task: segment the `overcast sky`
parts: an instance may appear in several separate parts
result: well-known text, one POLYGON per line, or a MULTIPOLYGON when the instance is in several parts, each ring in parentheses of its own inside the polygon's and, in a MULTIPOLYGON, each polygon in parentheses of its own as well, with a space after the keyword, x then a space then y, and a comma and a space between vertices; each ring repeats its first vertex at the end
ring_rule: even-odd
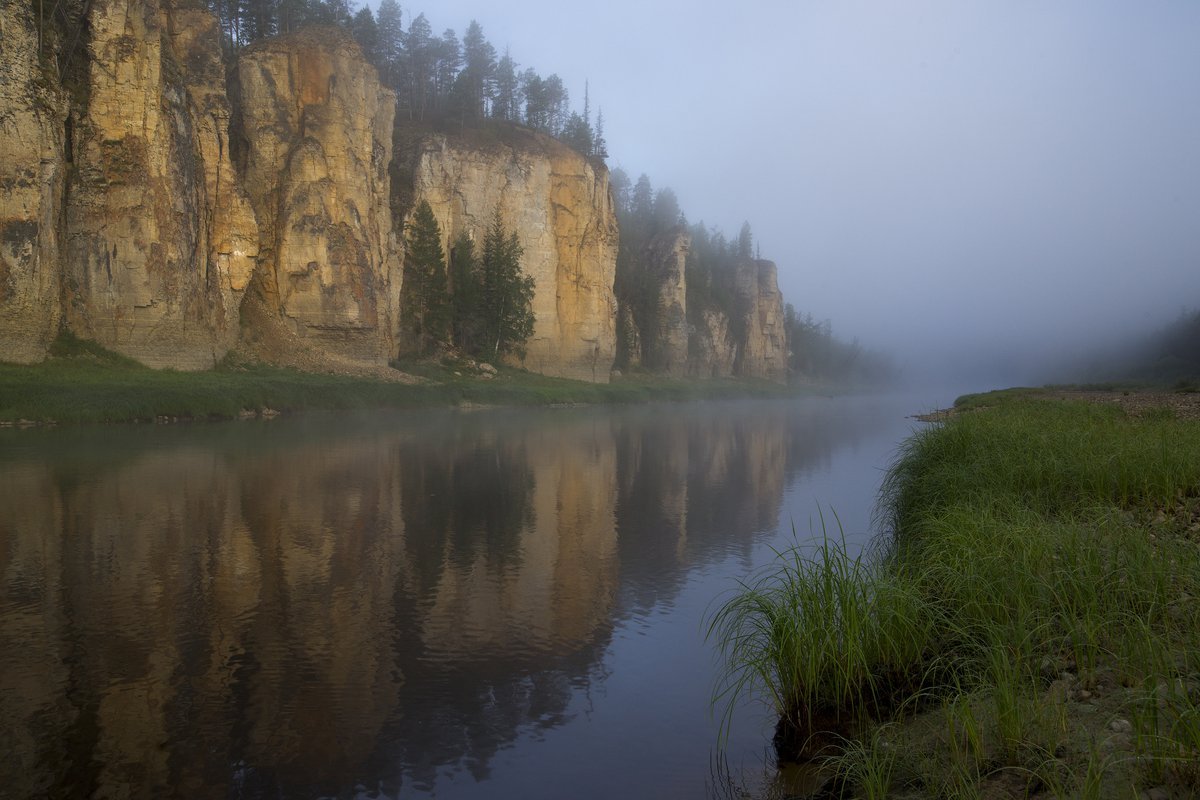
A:
POLYGON ((777 261, 784 295, 800 310, 832 319, 835 333, 873 345, 954 358, 954 351, 985 349, 1015 364, 1082 339, 1165 321, 1185 306, 1200 307, 1200 2, 1061 0, 818 2, 608 0, 604 2, 441 0, 423 6, 402 4, 407 25, 410 13, 424 11, 437 32, 477 19, 500 54, 507 45, 520 66, 561 75, 579 107, 585 78, 591 83, 592 108, 603 107, 612 166, 675 189, 690 220, 719 225, 730 237, 749 219, 764 256, 777 261))

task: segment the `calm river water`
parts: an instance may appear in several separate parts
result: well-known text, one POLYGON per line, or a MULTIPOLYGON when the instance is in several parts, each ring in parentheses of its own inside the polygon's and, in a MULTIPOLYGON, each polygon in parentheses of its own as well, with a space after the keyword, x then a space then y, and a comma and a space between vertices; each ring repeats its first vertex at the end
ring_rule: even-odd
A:
POLYGON ((896 445, 917 424, 905 416, 951 397, 827 399, 524 411, 385 413, 349 417, 315 414, 266 422, 0 431, 0 797, 240 797, 639 798, 731 796, 741 788, 758 795, 772 773, 770 712, 752 703, 737 710, 727 748, 718 750, 718 717, 709 706, 717 665, 703 622, 715 601, 780 548, 819 532, 818 512, 836 510, 851 541, 867 542, 875 493, 896 445))

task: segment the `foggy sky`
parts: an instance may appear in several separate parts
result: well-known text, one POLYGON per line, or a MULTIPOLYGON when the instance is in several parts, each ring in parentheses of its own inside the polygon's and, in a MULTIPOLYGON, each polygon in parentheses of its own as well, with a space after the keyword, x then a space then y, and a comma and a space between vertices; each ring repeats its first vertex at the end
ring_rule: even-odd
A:
POLYGON ((508 46, 521 67, 562 76, 578 109, 587 79, 593 107, 604 110, 611 165, 675 189, 691 222, 702 220, 732 236, 749 219, 763 255, 778 262, 783 293, 800 311, 832 319, 835 334, 946 364, 969 363, 979 351, 1014 370, 1085 340, 1165 323, 1185 306, 1200 307, 1200 2, 1001 1, 891 2, 741 2, 724 6, 701 0, 489 3, 481 0, 410 1, 403 13, 425 11, 436 32, 477 19, 500 54, 508 46))

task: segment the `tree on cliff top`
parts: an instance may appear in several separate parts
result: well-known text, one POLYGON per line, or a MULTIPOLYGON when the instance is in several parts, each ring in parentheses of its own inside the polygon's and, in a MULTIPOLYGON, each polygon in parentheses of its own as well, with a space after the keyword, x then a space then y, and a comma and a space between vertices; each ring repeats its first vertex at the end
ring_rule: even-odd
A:
POLYGON ((496 67, 496 53, 494 48, 485 38, 481 27, 477 21, 471 20, 462 40, 463 68, 458 75, 454 88, 460 111, 468 118, 482 119, 488 114, 488 101, 493 98, 496 67))
POLYGON ((441 241, 441 231, 428 203, 423 200, 417 207, 407 235, 401 315, 403 328, 410 338, 410 343, 420 355, 428 354, 437 344, 447 341, 449 334, 451 310, 447 287, 446 266, 441 241))

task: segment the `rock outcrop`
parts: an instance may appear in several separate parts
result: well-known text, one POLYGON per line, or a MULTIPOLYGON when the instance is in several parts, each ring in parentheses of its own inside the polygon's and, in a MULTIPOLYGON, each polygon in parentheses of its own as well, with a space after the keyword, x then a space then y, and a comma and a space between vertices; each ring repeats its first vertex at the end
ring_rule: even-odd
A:
POLYGON ((502 140, 476 144, 434 133, 422 141, 413 171, 413 207, 422 200, 429 202, 445 238, 445 252, 462 233, 480 243, 497 210, 508 231, 515 231, 523 249, 522 269, 535 280, 533 307, 535 326, 520 363, 528 369, 544 374, 601 382, 608 380, 616 352, 616 302, 613 294, 618 236, 607 171, 547 135, 516 129, 502 140))
POLYGON ((401 274, 389 203, 389 181, 395 101, 393 92, 381 85, 374 69, 367 64, 358 46, 342 31, 320 27, 265 41, 245 50, 238 62, 238 83, 245 141, 245 181, 261 225, 261 262, 255 279, 257 297, 296 340, 346 358, 383 363, 394 353, 401 274))
POLYGON ((66 316, 71 330, 151 366, 194 369, 212 366, 233 345, 238 333, 238 306, 255 262, 257 234, 255 219, 234 180, 227 138, 229 111, 225 97, 218 28, 215 17, 203 10, 175 10, 171 3, 154 0, 96 0, 89 6, 86 105, 74 110, 74 177, 67 202, 66 316))
POLYGON ((691 243, 690 235, 683 228, 656 235, 647 242, 638 257, 636 267, 638 278, 642 283, 639 294, 645 304, 644 308, 631 307, 630 313, 635 329, 636 352, 632 346, 627 354, 629 365, 668 375, 681 376, 688 371, 689 341, 689 328, 687 317, 686 259, 691 243))
POLYGON ((787 346, 782 297, 777 284, 777 269, 772 261, 745 259, 734 262, 707 276, 709 286, 689 294, 687 283, 687 262, 691 241, 685 229, 654 234, 621 274, 619 323, 618 366, 638 368, 661 374, 710 378, 743 377, 783 383, 787 382, 787 346))
POLYGON ((733 337, 728 316, 722 311, 714 309, 706 309, 693 316, 698 319, 694 324, 690 343, 689 374, 695 377, 711 378, 732 376, 739 349, 733 337))
POLYGON ((6 2, 0 5, 0 360, 24 363, 42 361, 60 323, 60 219, 64 179, 63 142, 66 100, 50 73, 54 66, 40 64, 38 34, 29 3, 6 2))
POLYGON ((734 368, 734 374, 740 377, 755 378, 779 382, 787 382, 787 341, 784 320, 784 303, 777 281, 777 268, 774 262, 760 259, 742 262, 736 269, 735 288, 740 307, 744 310, 743 333, 739 338, 741 343, 734 368))

